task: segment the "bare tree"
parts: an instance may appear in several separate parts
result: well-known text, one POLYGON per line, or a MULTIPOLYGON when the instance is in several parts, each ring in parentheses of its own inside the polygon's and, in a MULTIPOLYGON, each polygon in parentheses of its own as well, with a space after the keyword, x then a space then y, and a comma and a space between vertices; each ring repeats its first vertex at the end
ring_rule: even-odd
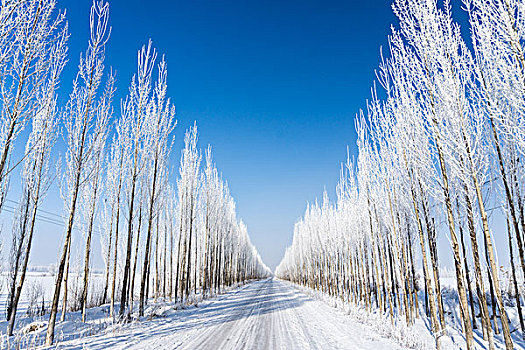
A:
POLYGON ((7 189, 8 176, 16 166, 20 164, 33 148, 27 148, 20 158, 14 160, 10 166, 10 159, 16 138, 22 131, 28 122, 33 116, 41 114, 48 106, 40 102, 39 98, 44 98, 51 83, 56 85, 61 68, 57 71, 56 66, 63 66, 65 45, 68 36, 64 13, 55 14, 56 0, 25 0, 23 1, 3 1, 0 10, 0 209, 3 203, 7 189))
POLYGON ((131 136, 129 143, 125 146, 131 157, 131 161, 126 178, 127 182, 128 198, 127 203, 128 207, 127 220, 128 225, 127 230, 127 237, 125 263, 123 275, 120 307, 119 314, 122 318, 126 309, 128 298, 128 284, 130 277, 133 234, 133 224, 135 216, 136 206, 136 194, 139 183, 139 178, 143 170, 146 159, 142 154, 142 150, 144 146, 144 134, 146 127, 148 108, 150 108, 151 76, 157 54, 155 50, 151 48, 151 40, 146 48, 145 46, 138 52, 138 73, 133 78, 128 96, 124 102, 122 109, 123 117, 129 121, 131 136))
POLYGON ((78 198, 81 190, 91 178, 92 174, 85 171, 85 165, 93 156, 93 148, 97 143, 99 138, 106 135, 99 132, 101 127, 96 113, 98 104, 96 98, 103 75, 104 48, 110 33, 108 29, 109 5, 103 2, 94 2, 91 8, 90 19, 90 25, 91 35, 88 48, 84 57, 80 58, 79 71, 73 85, 73 89, 64 116, 67 133, 67 143, 68 147, 66 156, 67 166, 65 177, 66 183, 64 191, 64 198, 67 215, 67 220, 64 244, 58 264, 57 276, 46 337, 46 344, 50 346, 53 342, 56 317, 64 274, 70 251, 71 239, 74 224, 78 198))
POLYGON ((18 213, 15 219, 15 225, 13 229, 13 243, 11 247, 10 280, 7 310, 8 326, 7 333, 12 336, 14 327, 18 304, 25 279, 36 221, 36 216, 41 200, 45 195, 51 182, 49 174, 50 153, 55 141, 57 133, 56 100, 56 95, 55 91, 58 85, 60 74, 64 66, 67 49, 66 44, 67 37, 63 31, 62 40, 57 41, 53 54, 56 59, 50 73, 51 78, 47 83, 38 99, 43 106, 36 108, 40 111, 32 120, 32 130, 26 145, 26 151, 27 155, 24 161, 22 176, 22 196, 18 213))
POLYGON ((148 167, 150 171, 146 179, 147 187, 148 209, 147 207, 146 241, 139 300, 139 315, 143 315, 147 272, 149 263, 153 219, 159 220, 159 200, 162 190, 166 188, 162 177, 167 178, 167 160, 169 156, 170 136, 174 127, 174 117, 175 111, 168 98, 166 102, 167 78, 167 67, 163 57, 158 67, 159 76, 155 86, 153 97, 147 118, 146 140, 144 150, 148 157, 148 167))
POLYGON ((90 179, 82 189, 82 193, 84 218, 86 229, 86 238, 83 285, 82 293, 80 301, 80 306, 82 313, 82 322, 86 321, 86 308, 88 293, 88 284, 91 250, 91 243, 97 206, 100 195, 100 186, 105 146, 108 130, 108 123, 112 115, 112 109, 111 104, 113 99, 114 87, 114 77, 110 74, 106 84, 105 90, 98 107, 96 114, 97 125, 95 127, 95 133, 99 136, 93 141, 95 142, 91 147, 92 156, 85 165, 86 170, 90 175, 90 179))

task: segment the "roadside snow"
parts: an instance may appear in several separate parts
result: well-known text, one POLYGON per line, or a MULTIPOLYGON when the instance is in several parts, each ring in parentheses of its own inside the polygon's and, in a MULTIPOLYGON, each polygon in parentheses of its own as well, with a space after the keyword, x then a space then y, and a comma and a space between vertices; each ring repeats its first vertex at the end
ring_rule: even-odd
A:
POLYGON ((374 349, 403 349, 394 340, 383 337, 369 327, 358 322, 323 302, 314 300, 287 283, 279 280, 268 279, 260 281, 256 281, 214 299, 202 302, 197 306, 176 310, 172 307, 163 307, 154 313, 158 316, 150 320, 137 321, 127 324, 116 324, 108 327, 99 334, 59 343, 57 348, 64 349, 289 349, 374 349))

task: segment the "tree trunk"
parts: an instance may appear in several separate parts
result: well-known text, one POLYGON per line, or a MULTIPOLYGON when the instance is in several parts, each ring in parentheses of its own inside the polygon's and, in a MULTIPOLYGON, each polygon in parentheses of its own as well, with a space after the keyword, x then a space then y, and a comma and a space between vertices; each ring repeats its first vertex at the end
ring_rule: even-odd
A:
MULTIPOLYGON (((513 350, 513 343, 511 338, 509 325, 500 289, 498 272, 495 260, 494 252, 488 224, 488 220, 486 212, 480 185, 474 169, 470 148, 466 140, 465 133, 461 132, 466 146, 468 160, 471 170, 471 175, 474 185, 478 202, 478 206, 480 213, 482 222, 485 244, 485 248, 487 256, 489 269, 489 281, 492 280, 490 284, 494 289, 500 313, 500 319, 507 350, 513 350)), ((494 326, 497 335, 497 330, 496 319, 494 319, 494 326)))
POLYGON ((143 268, 142 270, 141 285, 140 293, 139 298, 139 315, 143 316, 144 309, 144 305, 146 277, 149 263, 150 250, 152 230, 153 219, 153 215, 155 200, 157 174, 156 167, 157 169, 157 164, 156 160, 154 164, 155 168, 153 174, 152 184, 152 188, 150 190, 150 199, 148 213, 147 233, 146 238, 146 243, 143 268))
POLYGON ((486 298, 479 254, 479 249, 475 227, 472 207, 469 194, 468 193, 468 187, 464 184, 465 199, 467 218, 471 242, 472 252, 474 263, 474 267, 479 305, 480 309, 484 339, 489 341, 489 348, 494 350, 494 342, 491 325, 490 324, 489 313, 486 298))
MULTIPOLYGON (((491 273, 489 269, 488 268, 487 275, 489 283, 490 298, 492 311, 492 314, 490 318, 492 319, 492 323, 494 330, 494 332, 497 336, 499 333, 499 328, 497 322, 498 322, 497 317, 497 312, 496 299, 494 294, 493 281, 491 273)), ((485 247, 485 252, 486 262, 487 266, 491 266, 490 265, 487 248, 487 243, 486 239, 484 239, 485 247)))
MULTIPOLYGON (((455 230, 455 226, 449 188, 447 171, 444 158, 441 149, 439 137, 435 141, 439 159, 443 182, 443 188, 445 200, 447 216, 449 227, 452 247, 454 255, 454 261, 456 270, 457 284, 458 289, 460 313, 466 340, 467 349, 473 349, 473 340, 472 327, 469 318, 468 303, 464 284, 463 267, 461 263, 461 258, 458 241, 455 230)), ((434 120, 436 124, 438 123, 434 120)))
POLYGON ((62 312, 60 320, 62 323, 65 319, 66 313, 67 313, 68 291, 68 284, 69 278, 68 280, 69 274, 70 259, 71 241, 71 237, 68 243, 67 255, 65 267, 65 273, 63 282, 64 286, 64 289, 62 305, 62 312))
MULTIPOLYGON (((393 241, 395 265, 398 265, 400 269, 404 269, 403 265, 404 257, 399 256, 401 255, 399 247, 397 231, 395 222, 395 218, 391 196, 390 189, 390 185, 388 180, 386 180, 386 189, 388 196, 389 206, 392 223, 393 241)), ((403 291, 403 297, 405 308, 405 313, 407 325, 411 324, 410 323, 410 317, 408 308, 408 304, 406 286, 405 280, 406 275, 400 272, 400 278, 398 282, 402 285, 403 291)), ((399 308, 401 311, 400 301, 399 303, 399 308)), ((399 299, 399 293, 395 293, 398 295, 399 299)))
POLYGON ((93 182, 94 186, 92 196, 92 201, 89 216, 88 231, 86 243, 85 255, 84 274, 84 283, 81 300, 82 322, 86 322, 86 309, 88 290, 89 267, 90 261, 90 255, 92 234, 93 228, 93 224, 95 216, 96 202, 97 200, 98 182, 99 171, 97 163, 95 178, 93 182))
POLYGON ((18 234, 19 234, 18 243, 16 240, 16 231, 13 232, 12 253, 14 256, 14 260, 11 267, 10 284, 8 296, 6 315, 9 322, 9 324, 13 323, 11 327, 8 326, 8 335, 11 336, 14 325, 14 321, 12 322, 11 321, 16 313, 16 307, 14 306, 14 302, 18 277, 18 273, 20 268, 20 260, 22 256, 23 247, 27 231, 27 227, 31 202, 31 194, 27 191, 24 190, 22 199, 23 205, 21 208, 23 212, 20 217, 21 222, 18 234))
POLYGON ((141 207, 140 205, 139 210, 137 229, 137 234, 135 250, 134 263, 133 262, 132 274, 130 291, 129 296, 131 301, 130 303, 130 307, 131 311, 133 310, 134 296, 135 284, 135 280, 137 265, 139 249, 140 238, 140 234, 142 223, 142 205, 141 207))
POLYGON ((167 278, 166 277, 167 267, 166 263, 167 259, 167 234, 168 236, 166 224, 165 222, 164 229, 164 243, 163 262, 163 274, 162 291, 163 299, 166 299, 166 282, 167 278))
POLYGON ((138 179, 138 156, 139 151, 138 146, 138 141, 135 141, 133 168, 131 179, 132 180, 130 196, 129 202, 128 221, 128 227, 127 231, 128 235, 127 239, 125 263, 122 286, 120 308, 119 313, 119 317, 123 318, 127 302, 128 294, 127 288, 128 286, 128 280, 130 276, 130 271, 132 247, 133 233, 134 208, 135 200, 135 196, 136 186, 138 179))
POLYGON ((111 254, 113 230, 113 209, 114 211, 113 205, 111 211, 110 225, 109 232, 108 247, 106 257, 106 270, 104 288, 102 300, 102 303, 105 304, 107 300, 107 295, 109 284, 109 279, 111 264, 111 254))
POLYGON ((427 233, 427 237, 429 246, 429 252, 435 286, 436 286, 436 290, 437 308, 439 317, 440 325, 440 329, 445 329, 445 324, 444 311, 442 299, 440 280, 439 273, 439 266, 437 250, 437 240, 434 223, 432 218, 432 223, 429 217, 428 205, 422 187, 421 183, 418 179, 419 192, 422 198, 421 202, 426 229, 427 233))
MULTIPOLYGON (((437 312, 435 302, 434 292, 430 278, 429 267, 428 269, 424 234, 421 220, 417 203, 416 192, 412 184, 411 189, 411 195, 414 212, 418 229, 422 260, 423 273, 426 287, 426 295, 428 295, 427 304, 430 312, 431 322, 436 343, 437 350, 441 348, 440 334, 442 327, 437 318, 437 312)), ((409 177, 412 178, 412 173, 408 168, 409 177)))
POLYGON ((159 261, 160 257, 159 246, 159 220, 157 216, 156 223, 156 232, 155 253, 155 284, 154 299, 156 303, 159 293, 160 289, 160 285, 159 267, 160 263, 159 261))
MULTIPOLYGON (((468 264, 466 250, 464 242, 464 237, 463 226, 460 218, 458 226, 459 227, 461 247, 464 260, 466 276, 466 280, 469 296, 470 305, 472 316, 472 321, 473 329, 477 329, 476 315, 474 305, 473 295, 472 290, 468 264)), ((457 213, 459 219, 460 217, 459 204, 460 203, 456 202, 457 206, 457 213)))
POLYGON ((523 317, 523 313, 521 308, 520 293, 517 281, 515 269, 512 240, 511 230, 508 217, 507 215, 507 226, 509 246, 510 257, 510 261, 512 276, 512 280, 514 289, 516 304, 517 309, 522 333, 522 338, 525 337, 525 326, 523 317))
POLYGON ((187 259, 187 266, 185 280, 185 284, 184 286, 186 301, 189 297, 190 289, 191 267, 191 255, 193 228, 193 217, 194 195, 192 192, 190 199, 190 204, 189 227, 189 231, 187 259))
MULTIPOLYGON (((64 275, 64 271, 67 257, 68 257, 69 248, 73 226, 74 214, 75 214, 76 202, 78 191, 78 185, 77 190, 74 192, 73 201, 69 215, 67 228, 65 240, 58 266, 57 276, 55 284, 55 289, 51 308, 50 317, 46 334, 46 345, 50 346, 53 342, 54 338, 54 328, 56 319, 56 315, 58 310, 58 306, 60 295, 60 287, 62 283, 64 275)), ((80 174, 78 172, 76 184, 79 184, 80 174)))
POLYGON ((16 316, 16 313, 26 275, 29 259, 35 225, 39 199, 40 199, 40 182, 41 176, 39 176, 39 182, 37 186, 37 191, 34 198, 35 198, 32 209, 30 225, 29 226, 29 233, 26 247, 20 273, 20 278, 16 287, 14 295, 11 302, 10 313, 8 313, 9 319, 7 332, 8 336, 12 336, 14 328, 16 316))

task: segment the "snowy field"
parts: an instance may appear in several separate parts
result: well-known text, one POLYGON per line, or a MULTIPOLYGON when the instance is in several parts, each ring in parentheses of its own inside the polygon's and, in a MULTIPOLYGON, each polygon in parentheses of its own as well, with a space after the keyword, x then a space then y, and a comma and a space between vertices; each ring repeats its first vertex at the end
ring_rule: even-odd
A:
MULTIPOLYGON (((44 329, 49 317, 49 306, 52 298, 56 276, 45 267, 31 267, 31 271, 27 273, 18 309, 14 336, 9 338, 6 335, 7 323, 5 315, 8 295, 7 290, 7 276, 1 276, 0 301, 0 349, 21 347, 22 348, 33 348, 42 342, 36 332, 29 331, 33 327, 44 329)), ((85 325, 80 320, 80 312, 69 312, 66 316, 66 320, 59 325, 58 339, 68 339, 94 333, 106 327, 111 320, 107 318, 108 310, 107 306, 88 309, 88 321, 85 325)), ((92 273, 90 277, 90 296, 99 296, 102 290, 104 275, 100 273, 92 273)), ((70 303, 75 299, 75 293, 79 293, 82 284, 81 274, 70 273, 69 277, 70 303)))
MULTIPOLYGON (((47 271, 41 267, 32 267, 33 271, 27 273, 18 308, 17 317, 23 317, 20 321, 27 321, 25 317, 30 311, 34 313, 40 311, 43 303, 46 310, 52 299, 56 277, 54 273, 47 271)), ((8 295, 7 276, 2 275, 0 285, 0 313, 2 321, 0 321, 1 329, 5 331, 5 313, 8 295)), ((101 273, 91 273, 90 276, 88 299, 91 297, 98 297, 102 291, 105 276, 101 273)), ((73 273, 69 273, 69 280, 68 285, 72 293, 79 292, 82 284, 82 274, 73 273)), ((74 295, 70 298, 74 299, 74 295)))

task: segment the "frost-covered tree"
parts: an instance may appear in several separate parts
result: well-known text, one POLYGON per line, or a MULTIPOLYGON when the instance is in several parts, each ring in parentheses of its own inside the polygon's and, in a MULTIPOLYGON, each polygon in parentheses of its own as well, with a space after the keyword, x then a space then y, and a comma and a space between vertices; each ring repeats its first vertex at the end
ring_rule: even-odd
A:
POLYGON ((80 310, 85 323, 89 297, 97 303, 104 303, 110 298, 110 315, 115 316, 115 299, 120 298, 120 316, 123 321, 134 311, 134 300, 138 296, 138 314, 142 316, 146 303, 179 296, 187 303, 195 302, 195 295, 210 296, 235 283, 269 276, 270 272, 251 243, 246 225, 236 217, 235 203, 212 161, 210 148, 206 171, 201 170, 201 153, 197 146, 197 124, 187 132, 178 179, 172 178, 171 150, 173 145, 174 107, 167 96, 167 67, 164 58, 157 64, 157 54, 150 43, 138 52, 138 72, 132 79, 128 95, 121 103, 121 112, 112 131, 113 98, 115 78, 112 72, 104 79, 105 48, 110 35, 108 3, 94 0, 90 15, 90 37, 85 54, 81 55, 78 70, 68 102, 64 107, 58 106, 57 88, 66 57, 68 36, 64 13, 55 13, 56 0, 5 0, 0 8, 0 209, 6 192, 9 174, 19 163, 23 164, 21 199, 13 220, 13 243, 11 249, 7 309, 9 335, 13 335, 16 314, 26 274, 39 206, 53 179, 49 174, 52 147, 63 125, 66 150, 64 167, 57 166, 60 190, 64 204, 64 241, 60 249, 46 338, 48 347, 54 340, 56 319, 61 300, 61 321, 69 310, 80 310), (89 293, 93 234, 100 229, 102 253, 105 264, 103 292, 100 296, 89 293), (12 160, 14 142, 30 120, 32 129, 20 159, 12 160), (69 282, 70 260, 74 273, 69 282), (73 236, 76 231, 83 233, 78 240, 73 236), (156 66, 159 78, 153 79, 156 66), (57 117, 59 109, 64 120, 57 117), (106 147, 108 136, 112 142, 106 147))
POLYGON ((19 159, 11 159, 12 152, 17 138, 23 130, 29 120, 46 112, 47 105, 39 100, 45 97, 51 83, 56 88, 61 69, 57 70, 56 66, 62 66, 65 59, 66 42, 68 37, 67 26, 64 12, 56 13, 56 0, 5 0, 0 7, 0 187, 0 208, 4 201, 7 188, 9 175, 24 159, 34 148, 27 148, 19 159))
POLYGON ((26 157, 24 161, 22 173, 22 194, 17 214, 14 221, 13 234, 13 240, 11 248, 10 263, 9 287, 7 309, 8 328, 7 333, 12 336, 16 314, 22 290, 25 280, 36 222, 36 215, 42 199, 46 194, 52 179, 49 174, 51 150, 56 140, 58 125, 56 98, 56 90, 58 86, 60 74, 65 64, 65 58, 67 50, 66 43, 66 38, 64 34, 61 41, 57 41, 55 51, 56 59, 50 73, 51 79, 45 82, 41 96, 37 96, 42 106, 36 107, 38 114, 32 118, 32 129, 26 145, 26 157))
POLYGON ((102 300, 106 303, 109 284, 110 271, 112 272, 110 298, 110 314, 114 316, 114 306, 116 293, 118 253, 122 196, 123 188, 126 184, 123 177, 129 164, 128 150, 126 147, 130 142, 130 119, 120 118, 117 123, 116 130, 107 158, 106 187, 104 194, 105 206, 104 208, 105 230, 107 237, 107 251, 102 253, 106 255, 106 275, 103 295, 102 300))
POLYGON ((139 314, 142 315, 144 311, 145 293, 146 281, 148 268, 153 227, 153 223, 156 218, 158 221, 161 213, 160 199, 163 190, 166 190, 165 184, 162 178, 167 178, 166 173, 170 147, 170 136, 174 127, 174 117, 175 111, 168 98, 166 101, 167 79, 167 67, 163 58, 158 66, 159 76, 154 89, 154 95, 149 108, 147 116, 147 122, 146 141, 144 147, 144 151, 148 158, 147 158, 149 173, 145 177, 147 196, 147 205, 146 242, 140 289, 139 308, 139 314))
POLYGON ((74 225, 79 197, 83 188, 91 181, 93 174, 86 169, 86 165, 91 163, 94 157, 98 156, 94 150, 100 142, 100 138, 105 138, 107 125, 107 114, 100 114, 101 106, 110 105, 106 98, 111 98, 112 84, 107 84, 105 92, 100 93, 100 86, 103 78, 104 64, 104 48, 108 40, 110 32, 108 27, 109 11, 109 4, 102 2, 94 2, 91 8, 90 19, 90 26, 91 34, 87 51, 80 59, 78 75, 73 83, 73 90, 71 94, 64 113, 64 122, 67 134, 66 138, 67 144, 65 182, 63 193, 66 217, 67 218, 64 243, 58 263, 55 287, 46 337, 46 345, 53 344, 55 324, 61 289, 64 281, 64 311, 67 304, 67 278, 69 259, 72 233, 74 225), (96 97, 100 95, 100 100, 96 97))
POLYGON ((180 209, 179 222, 178 255, 175 289, 175 295, 180 297, 181 301, 188 297, 191 289, 190 280, 192 270, 192 244, 196 229, 196 211, 198 203, 199 177, 201 154, 197 147, 197 128, 195 124, 186 134, 184 140, 185 146, 182 152, 181 160, 181 164, 179 169, 180 177, 177 182, 179 201, 179 211, 180 209))
POLYGON ((127 181, 126 188, 127 203, 128 210, 126 217, 127 229, 125 263, 123 274, 119 315, 123 317, 128 301, 128 285, 130 281, 131 273, 131 265, 133 234, 133 226, 136 216, 137 207, 140 207, 140 203, 136 204, 138 197, 137 195, 140 184, 140 177, 144 169, 147 159, 143 153, 147 127, 147 115, 151 107, 152 73, 154 67, 157 54, 151 45, 151 41, 138 52, 138 69, 137 73, 133 78, 129 89, 129 93, 122 105, 122 118, 129 122, 129 131, 131 135, 126 145, 124 146, 130 158, 130 163, 123 178, 127 181))
POLYGON ((110 75, 100 103, 97 107, 96 116, 98 125, 96 126, 97 137, 91 147, 92 156, 85 165, 86 172, 90 174, 90 178, 82 188, 81 192, 86 241, 84 259, 84 272, 82 292, 80 302, 80 306, 82 313, 82 322, 86 321, 86 310, 89 282, 89 274, 91 251, 91 244, 94 227, 95 219, 97 212, 97 207, 100 197, 101 186, 104 157, 105 145, 108 132, 108 123, 112 115, 112 109, 111 104, 113 99, 114 87, 114 77, 110 75))
MULTIPOLYGON (((358 161, 345 166, 337 188, 338 198, 334 205, 324 198, 322 204, 309 204, 303 218, 295 225, 293 241, 276 271, 278 276, 360 304, 370 311, 372 303, 392 318, 403 317, 409 325, 419 316, 415 266, 417 261, 412 244, 417 240, 422 264, 426 308, 438 349, 447 326, 441 292, 438 252, 436 241, 438 235, 447 233, 454 257, 460 316, 467 348, 474 347, 472 327, 477 328, 476 318, 480 316, 483 336, 491 349, 495 347, 495 336, 501 329, 507 350, 513 348, 507 309, 513 306, 504 302, 496 251, 489 219, 489 203, 502 201, 507 221, 513 285, 518 286, 513 256, 515 246, 524 273, 523 235, 525 231, 525 213, 521 197, 523 181, 522 152, 523 119, 521 111, 523 104, 523 8, 518 1, 464 1, 470 20, 473 46, 466 45, 459 25, 454 21, 449 2, 400 0, 394 2, 393 9, 400 22, 389 38, 389 56, 383 59, 378 75, 385 97, 379 100, 375 87, 365 115, 360 115, 356 123, 358 135, 358 161), (438 223, 447 223, 444 231, 438 223), (473 265, 473 275, 467 270, 473 265)), ((515 287, 515 297, 522 326, 520 289, 515 287)))

